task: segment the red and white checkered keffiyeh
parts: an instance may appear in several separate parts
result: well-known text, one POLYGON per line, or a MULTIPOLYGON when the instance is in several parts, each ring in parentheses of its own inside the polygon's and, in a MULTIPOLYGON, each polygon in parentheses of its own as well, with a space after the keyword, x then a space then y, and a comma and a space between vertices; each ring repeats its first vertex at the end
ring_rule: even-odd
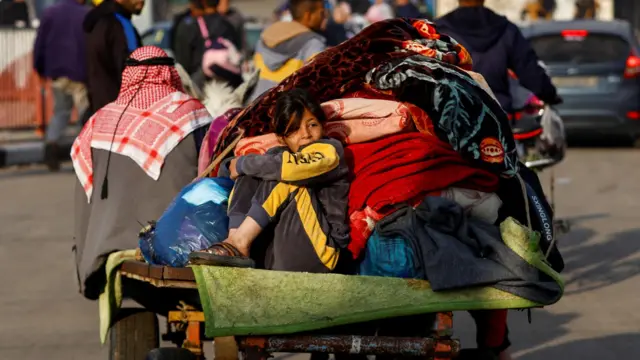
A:
MULTIPOLYGON (((154 181, 158 179, 166 156, 187 136, 196 129, 211 123, 212 118, 201 102, 185 94, 178 74, 174 67, 162 65, 152 66, 129 66, 123 71, 121 88, 117 99, 101 109, 90 119, 74 142, 71 152, 71 157, 76 174, 90 201, 93 189, 93 175, 92 148, 110 151, 132 158, 154 181)), ((152 46, 145 46, 134 51, 131 55, 132 59, 141 60, 168 56, 162 49, 152 46)))

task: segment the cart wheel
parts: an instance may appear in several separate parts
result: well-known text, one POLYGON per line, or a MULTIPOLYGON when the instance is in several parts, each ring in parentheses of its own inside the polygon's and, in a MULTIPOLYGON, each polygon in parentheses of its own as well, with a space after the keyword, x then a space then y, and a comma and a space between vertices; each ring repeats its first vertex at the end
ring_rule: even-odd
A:
POLYGON ((151 350, 159 347, 159 327, 158 320, 155 313, 147 311, 143 309, 130 308, 120 309, 115 322, 110 329, 110 349, 109 360, 135 360, 144 359, 151 350))
POLYGON ((239 350, 237 342, 233 336, 227 337, 218 337, 214 338, 214 358, 217 360, 239 360, 239 350))
POLYGON ((183 348, 158 348, 150 351, 144 360, 198 360, 197 356, 188 350, 183 348))

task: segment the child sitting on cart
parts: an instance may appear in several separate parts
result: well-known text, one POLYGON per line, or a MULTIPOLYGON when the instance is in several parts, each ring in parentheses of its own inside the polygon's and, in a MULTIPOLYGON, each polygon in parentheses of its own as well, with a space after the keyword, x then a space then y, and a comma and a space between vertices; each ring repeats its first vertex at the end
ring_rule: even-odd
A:
POLYGON ((271 149, 263 155, 252 154, 233 158, 223 162, 218 175, 230 177, 236 181, 229 200, 229 236, 225 241, 215 244, 207 250, 191 253, 190 263, 225 266, 250 267, 262 267, 273 270, 324 273, 333 271, 336 267, 341 249, 347 247, 349 240, 349 229, 347 221, 347 205, 349 188, 348 167, 344 158, 344 150, 340 141, 324 137, 323 124, 326 119, 321 106, 302 89, 294 89, 279 95, 272 124, 282 146, 271 149))

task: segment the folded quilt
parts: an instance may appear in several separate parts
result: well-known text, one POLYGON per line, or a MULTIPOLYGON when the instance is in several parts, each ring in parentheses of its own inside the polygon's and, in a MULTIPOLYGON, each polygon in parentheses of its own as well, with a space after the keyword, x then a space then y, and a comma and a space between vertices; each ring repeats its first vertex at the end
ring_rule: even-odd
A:
POLYGON ((414 130, 412 114, 406 104, 394 101, 360 98, 346 98, 328 101, 321 105, 327 117, 327 122, 325 126, 325 132, 326 136, 340 140, 345 144, 362 143, 405 131, 414 130))
MULTIPOLYGON (((361 98, 346 98, 328 101, 322 104, 327 120, 324 126, 326 136, 337 139, 345 144, 360 143, 370 141, 390 135, 415 129, 414 120, 416 109, 396 101, 361 98)), ((266 134, 242 139, 236 146, 235 151, 236 156, 251 154, 265 154, 270 148, 281 145, 274 133, 266 134)))
MULTIPOLYGON (((396 204, 405 204, 420 200, 426 195, 442 191, 451 187, 467 188, 489 193, 497 191, 499 177, 488 171, 472 166, 447 144, 423 133, 412 132, 404 134, 398 134, 371 142, 350 145, 345 148, 345 154, 350 171, 351 184, 348 211, 350 215, 367 207, 375 211, 387 214, 394 209, 396 204)), ((362 233, 357 222, 352 222, 352 241, 349 247, 354 256, 357 257, 366 244, 366 238, 361 237, 362 233)))

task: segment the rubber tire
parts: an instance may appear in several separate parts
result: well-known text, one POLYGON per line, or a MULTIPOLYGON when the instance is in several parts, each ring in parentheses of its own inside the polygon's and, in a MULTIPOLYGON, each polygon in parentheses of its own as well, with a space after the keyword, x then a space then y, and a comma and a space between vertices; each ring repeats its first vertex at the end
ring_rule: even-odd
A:
POLYGON ((196 355, 192 353, 188 350, 183 348, 158 348, 150 351, 145 359, 146 360, 197 360, 196 355))
POLYGON ((109 360, 136 360, 145 359, 150 351, 159 347, 159 324, 156 314, 142 309, 126 308, 120 310, 115 321, 110 330, 109 349, 109 360))
MULTIPOLYGON (((214 338, 214 360, 239 360, 239 350, 237 342, 233 336, 228 336, 226 337, 218 337, 214 338)), ((246 359, 250 359, 252 358, 251 354, 247 354, 246 359)))

